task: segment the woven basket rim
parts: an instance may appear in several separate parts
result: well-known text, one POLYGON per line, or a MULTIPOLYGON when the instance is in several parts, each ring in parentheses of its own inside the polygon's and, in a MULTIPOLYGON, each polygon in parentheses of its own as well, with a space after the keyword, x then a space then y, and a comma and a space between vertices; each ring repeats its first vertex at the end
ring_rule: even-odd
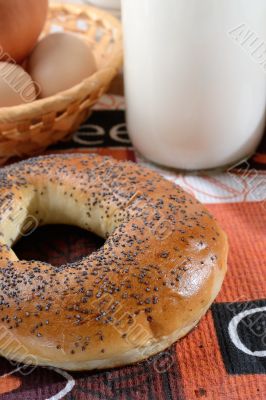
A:
POLYGON ((88 93, 88 91, 100 88, 102 83, 104 76, 112 74, 120 68, 123 61, 122 29, 120 21, 111 14, 105 11, 89 5, 81 4, 80 5, 65 3, 56 3, 50 2, 49 7, 50 9, 59 10, 63 8, 73 13, 82 12, 88 13, 96 19, 94 20, 103 20, 109 24, 111 28, 115 28, 118 32, 116 45, 109 66, 100 69, 95 73, 86 79, 71 88, 44 99, 38 99, 33 102, 9 107, 4 107, 0 108, 0 123, 13 122, 26 120, 30 117, 41 115, 45 112, 55 112, 66 107, 69 103, 79 99, 84 95, 84 98, 88 93))

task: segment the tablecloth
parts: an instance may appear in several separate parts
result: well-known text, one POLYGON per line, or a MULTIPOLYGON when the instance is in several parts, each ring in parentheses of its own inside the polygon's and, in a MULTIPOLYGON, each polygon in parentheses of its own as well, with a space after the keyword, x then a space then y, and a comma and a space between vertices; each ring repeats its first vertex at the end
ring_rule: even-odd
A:
MULTIPOLYGON (((178 184, 201 200, 215 216, 228 234, 230 246, 227 276, 221 291, 212 307, 196 328, 184 338, 162 353, 138 364, 113 370, 73 373, 55 369, 23 367, 0 358, 0 400, 56 400, 60 399, 73 400, 191 400, 195 399, 214 400, 261 400, 266 398, 266 241, 265 233, 266 211, 266 138, 253 158, 235 166, 222 173, 200 174, 182 174, 148 165, 178 184)), ((48 150, 49 153, 66 152, 92 152, 111 155, 118 159, 148 164, 133 151, 126 129, 123 97, 107 95, 98 103, 93 114, 85 124, 67 140, 48 150)), ((50 262, 55 265, 75 261, 100 247, 103 241, 91 234, 74 227, 50 226, 37 229, 29 238, 24 238, 16 245, 15 250, 21 259, 36 259, 50 262)))

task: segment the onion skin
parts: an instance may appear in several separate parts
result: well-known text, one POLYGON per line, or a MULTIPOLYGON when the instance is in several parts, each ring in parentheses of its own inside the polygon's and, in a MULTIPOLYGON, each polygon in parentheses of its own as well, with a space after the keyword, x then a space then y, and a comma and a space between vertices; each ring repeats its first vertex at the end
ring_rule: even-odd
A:
POLYGON ((48 0, 0 0, 0 60, 20 63, 25 59, 34 47, 43 28, 46 20, 48 8, 48 0))

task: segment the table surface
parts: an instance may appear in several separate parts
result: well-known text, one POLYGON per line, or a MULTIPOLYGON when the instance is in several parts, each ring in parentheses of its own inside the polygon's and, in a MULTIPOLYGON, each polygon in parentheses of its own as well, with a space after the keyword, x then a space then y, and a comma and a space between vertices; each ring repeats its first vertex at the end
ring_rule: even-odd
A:
MULTIPOLYGON (((256 155, 242 165, 238 165, 235 169, 216 174, 183 175, 177 172, 160 169, 148 164, 169 179, 175 182, 202 201, 218 220, 228 234, 230 246, 228 272, 222 289, 214 304, 196 328, 191 333, 164 352, 144 362, 131 366, 100 372, 68 373, 60 370, 36 368, 26 374, 20 366, 14 365, 3 359, 0 360, 0 400, 55 400, 63 398, 69 400, 97 399, 138 400, 190 400, 194 399, 235 400, 266 399, 266 393, 266 298, 265 275, 266 245, 265 230, 266 144, 264 139, 256 155), (228 327, 234 317, 238 318, 239 324, 230 337, 228 327)), ((108 94, 100 100, 89 120, 66 142, 60 143, 47 151, 48 153, 75 152, 107 154, 121 160, 130 160, 140 163, 145 163, 135 155, 126 130, 124 109, 125 104, 124 97, 108 94), (95 126, 103 132, 102 138, 92 136, 95 126)), ((28 238, 22 240, 16 245, 15 250, 21 259, 36 259, 49 262, 56 265, 77 260, 101 246, 103 241, 89 233, 72 227, 48 226, 37 230, 28 238)), ((121 85, 121 78, 116 81, 121 85)))

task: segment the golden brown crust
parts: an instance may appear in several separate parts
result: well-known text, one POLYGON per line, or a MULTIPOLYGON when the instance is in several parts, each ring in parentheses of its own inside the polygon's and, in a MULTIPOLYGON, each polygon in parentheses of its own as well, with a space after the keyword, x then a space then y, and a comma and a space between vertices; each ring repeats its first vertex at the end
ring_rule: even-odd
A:
POLYGON ((3 169, 0 173, 0 255, 0 328, 12 333, 14 341, 18 341, 23 349, 15 352, 12 343, 8 348, 0 341, 0 354, 23 362, 54 366, 75 370, 112 367, 140 360, 163 349, 192 329, 211 304, 219 291, 226 271, 227 251, 227 237, 203 206, 180 188, 153 172, 135 164, 92 155, 60 155, 35 158, 3 169), (92 231, 106 238, 104 247, 77 263, 57 267, 36 261, 19 261, 11 249, 12 244, 17 240, 25 220, 30 213, 40 224, 53 223, 73 224, 92 231), (30 362, 25 356, 32 356, 30 362))

